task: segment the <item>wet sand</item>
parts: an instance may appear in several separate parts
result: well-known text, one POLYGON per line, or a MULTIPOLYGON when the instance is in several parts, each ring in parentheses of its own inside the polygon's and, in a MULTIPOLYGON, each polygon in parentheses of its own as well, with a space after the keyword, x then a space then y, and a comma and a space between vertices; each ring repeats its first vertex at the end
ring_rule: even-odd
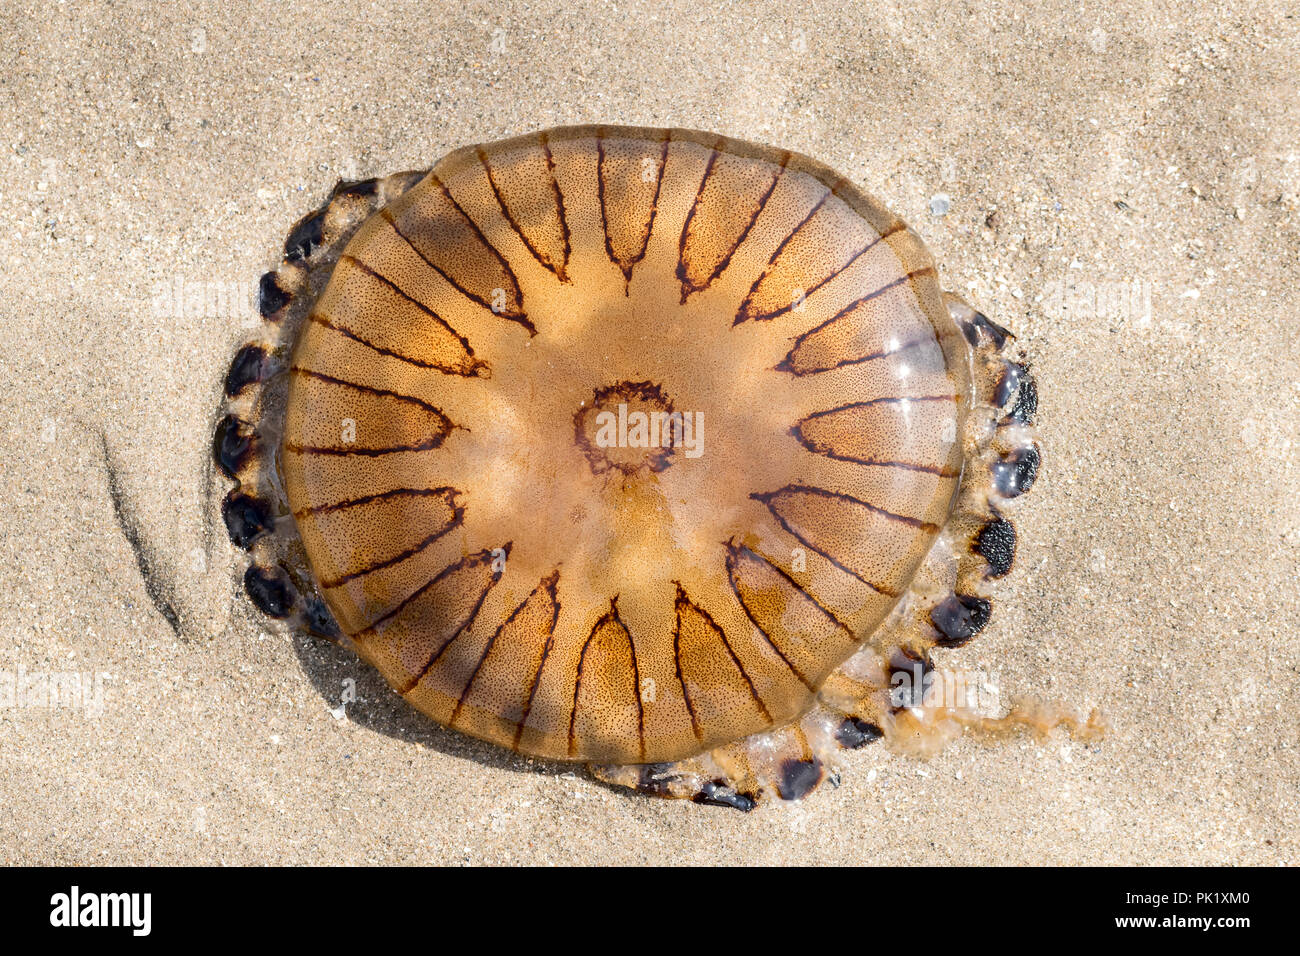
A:
POLYGON ((0 682, 86 675, 81 707, 53 708, 30 700, 0 707, 0 863, 1295 863, 1300 855, 1300 352, 1296 329, 1300 281, 1300 22, 1271 3, 1002 5, 880 4, 472 3, 447 6, 274 3, 253 14, 216 4, 7 3, 0 72, 6 175, 0 189, 1 431, 0 682), (944 282, 1015 332, 1039 379, 1044 470, 1017 518, 1021 549, 987 630, 966 648, 937 655, 946 665, 983 672, 1003 703, 1032 698, 1108 714, 1110 734, 1087 744, 1063 734, 959 741, 928 762, 869 748, 842 756, 839 786, 748 814, 627 795, 550 765, 535 765, 428 724, 346 652, 285 634, 258 617, 241 594, 242 563, 221 527, 208 448, 222 380, 235 345, 252 329, 251 292, 294 220, 319 204, 336 181, 428 166, 449 148, 581 121, 700 128, 795 149, 832 165, 909 220, 936 254, 944 282), (348 678, 361 699, 332 715, 348 678))

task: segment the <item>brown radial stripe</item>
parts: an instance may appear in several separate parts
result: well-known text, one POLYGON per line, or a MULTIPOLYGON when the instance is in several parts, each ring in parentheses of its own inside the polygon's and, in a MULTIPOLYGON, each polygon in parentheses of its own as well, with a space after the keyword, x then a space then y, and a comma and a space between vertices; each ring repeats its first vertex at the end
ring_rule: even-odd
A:
POLYGON ((737 325, 753 317, 745 314, 750 299, 786 247, 813 217, 819 213, 826 202, 834 193, 827 187, 825 192, 809 211, 791 231, 781 241, 770 257, 762 272, 754 282, 738 310, 732 325, 737 325))
POLYGON ((543 150, 546 160, 550 183, 557 209, 558 219, 562 232, 565 257, 558 276, 563 281, 569 281, 564 274, 571 252, 571 236, 567 220, 567 214, 563 194, 556 177, 556 166, 550 146, 548 134, 544 131, 539 134, 539 144, 543 150))
POLYGON ((661 143, 661 150, 654 192, 651 199, 649 213, 642 230, 639 250, 626 260, 615 253, 609 226, 605 172, 606 157, 605 142, 602 134, 598 129, 596 140, 598 156, 597 167, 597 184, 602 226, 607 254, 611 262, 619 267, 625 278, 625 295, 630 295, 630 281, 634 267, 645 257, 657 213, 659 197, 663 181, 671 138, 667 133, 661 143))
POLYGON ((779 653, 806 688, 815 693, 831 667, 851 654, 859 646, 853 632, 803 585, 769 558, 749 547, 732 543, 728 553, 728 576, 734 592, 750 621, 779 653))
POLYGON ((693 732, 697 739, 703 742, 703 734, 696 708, 686 683, 681 661, 681 649, 682 611, 685 606, 699 616, 719 641, 746 685, 753 700, 764 720, 770 722, 771 715, 743 664, 735 653, 723 630, 709 613, 690 600, 680 582, 675 582, 677 589, 675 602, 677 622, 673 642, 676 674, 691 719, 693 732))
POLYGON ((351 446, 308 446, 286 441, 284 445, 286 450, 303 455, 354 456, 373 457, 406 452, 420 452, 434 450, 442 446, 446 435, 436 435, 420 443, 379 448, 355 448, 351 446))
POLYGON ((320 585, 324 589, 334 588, 406 560, 421 552, 437 541, 463 524, 465 507, 455 502, 456 489, 451 489, 453 496, 452 502, 453 516, 451 521, 444 527, 430 534, 416 544, 388 558, 372 563, 354 571, 347 572, 331 580, 321 580, 320 585))
MULTIPOLYGON (((736 586, 736 559, 745 555, 772 571, 801 597, 842 636, 846 643, 854 644, 853 631, 825 605, 818 601, 812 592, 770 558, 747 546, 731 544, 731 551, 728 555, 728 575, 732 582, 732 588, 745 611, 746 615, 763 634, 772 645, 776 646, 776 642, 762 625, 750 612, 750 607, 740 595, 736 586)), ((780 648, 776 651, 794 668, 793 662, 789 660, 789 654, 780 648)), ((809 689, 817 689, 809 685, 809 689)), ((801 672, 796 670, 797 676, 801 672)))
MULTIPOLYGON (((794 301, 769 313, 759 314, 750 313, 750 305, 753 297, 787 246, 823 207, 825 202, 833 193, 829 189, 814 208, 781 243, 770 258, 767 266, 753 284, 741 304, 733 324, 738 324, 746 320, 767 321, 785 314, 794 308, 794 301)), ((868 242, 839 267, 803 291, 805 299, 847 270, 860 258, 885 240, 907 228, 900 220, 868 242)))
POLYGON ((588 654, 599 634, 609 627, 617 627, 625 636, 631 665, 632 695, 636 702, 638 718, 639 754, 643 760, 645 752, 644 727, 644 708, 641 698, 640 681, 635 646, 630 633, 617 614, 617 595, 610 600, 610 609, 593 626, 583 645, 574 684, 573 704, 570 717, 568 753, 571 758, 575 755, 577 747, 576 728, 582 685, 588 654))
MULTIPOLYGON (((546 591, 554 606, 551 623, 551 631, 546 644, 548 648, 558 613, 558 604, 555 600, 559 572, 555 571, 547 578, 542 580, 496 629, 488 640, 465 685, 458 695, 456 704, 448 721, 448 726, 454 726, 464 704, 465 700, 497 640, 505 629, 516 620, 537 593, 546 591)), ((534 692, 539 678, 541 663, 533 677, 531 686, 534 692)), ((523 721, 527 715, 526 710, 518 724, 516 743, 523 728, 523 721)), ((530 691, 529 701, 531 705, 532 694, 530 691)), ((545 654, 541 660, 544 664, 545 654)))
POLYGON ((799 592, 839 629, 846 633, 850 633, 849 629, 830 609, 825 606, 801 583, 790 574, 765 555, 747 546, 741 545, 741 549, 747 552, 768 566, 799 592))
POLYGON ((517 752, 540 682, 542 673, 554 644, 555 636, 554 632, 560 609, 557 593, 558 570, 550 586, 550 595, 554 609, 551 623, 536 671, 534 675, 512 744, 512 749, 517 752))
POLYGON ((837 568, 855 578, 881 594, 890 597, 898 597, 898 592, 890 587, 874 582, 848 567, 826 551, 813 544, 793 528, 785 517, 774 507, 772 500, 783 494, 807 493, 847 501, 887 517, 927 530, 937 531, 936 526, 909 517, 897 515, 848 495, 840 494, 809 486, 787 485, 777 491, 765 493, 751 493, 750 497, 765 504, 782 528, 799 542, 824 558, 837 568))
POLYGON ((313 312, 308 316, 308 320, 345 337, 383 356, 393 358, 416 367, 469 377, 477 377, 482 370, 490 369, 487 362, 475 359, 466 367, 458 367, 426 361, 377 344, 348 329, 334 323, 319 313, 313 312))
POLYGON ((905 402, 956 401, 956 395, 887 397, 851 403, 808 415, 791 427, 790 432, 803 446, 811 452, 836 460, 868 466, 889 467, 931 474, 946 478, 956 477, 959 473, 945 467, 895 460, 857 457, 836 452, 831 445, 815 441, 804 434, 804 426, 813 420, 825 418, 856 409, 870 407, 881 404, 900 404, 905 402))
POLYGON ((545 158, 549 180, 547 184, 555 205, 557 222, 560 232, 563 252, 561 262, 553 263, 526 234, 499 187, 487 153, 481 146, 476 148, 476 154, 486 173, 490 185, 505 218, 537 262, 550 271, 562 282, 569 283, 566 271, 571 252, 570 232, 567 223, 563 197, 555 176, 555 165, 546 133, 542 132, 538 136, 538 143, 545 158))
POLYGON ((289 372, 380 397, 391 398, 395 400, 415 405, 436 416, 446 420, 441 410, 422 400, 406 394, 365 385, 299 366, 292 366, 289 372))
MULTIPOLYGON (((411 692, 430 671, 449 647, 473 625, 491 589, 499 580, 502 572, 493 572, 492 582, 479 596, 473 608, 461 624, 430 656, 418 674, 397 690, 404 696, 411 692)), ((417 595, 422 594, 443 578, 464 566, 468 561, 480 559, 480 555, 490 558, 492 551, 486 551, 465 558, 460 562, 449 566, 440 572, 417 592, 392 611, 389 617, 393 616, 401 609, 416 599, 417 595)), ((367 630, 373 630, 377 623, 367 630)))
POLYGON ((796 355, 806 340, 844 319, 862 305, 918 277, 935 274, 933 267, 926 267, 906 274, 863 296, 846 306, 830 318, 796 337, 794 344, 783 360, 775 366, 775 370, 789 372, 797 376, 801 376, 862 363, 884 357, 911 347, 936 341, 936 335, 908 342, 893 351, 884 351, 839 361, 833 366, 804 369, 797 368, 796 355))
POLYGON ((449 486, 444 486, 439 488, 429 489, 399 488, 325 505, 312 505, 293 512, 295 518, 301 518, 313 515, 320 515, 367 504, 399 497, 439 496, 444 497, 457 495, 457 490, 449 486))
POLYGON ((486 363, 474 358, 474 351, 467 338, 430 307, 409 293, 395 281, 355 257, 344 254, 339 260, 378 281, 431 319, 459 343, 471 361, 467 368, 451 367, 424 361, 388 348, 381 347, 349 329, 343 328, 317 313, 311 315, 312 320, 333 329, 382 354, 388 355, 417 366, 436 369, 466 376, 476 375, 479 369, 488 367, 486 363))
POLYGON ((744 545, 737 545, 730 540, 723 545, 727 549, 726 564, 729 584, 746 617, 760 633, 766 642, 796 678, 807 688, 815 693, 817 689, 791 660, 773 639, 766 629, 761 626, 746 603, 735 581, 737 556, 744 551, 766 564, 766 560, 744 545))
POLYGON ((898 514, 849 495, 830 491, 818 487, 795 484, 789 484, 774 492, 764 493, 751 493, 750 497, 762 502, 770 507, 770 499, 785 493, 804 493, 843 500, 866 509, 887 518, 927 532, 936 533, 940 529, 937 525, 909 516, 898 514))
MULTIPOLYGON (((532 336, 537 334, 537 330, 524 312, 503 311, 499 312, 493 309, 491 302, 469 290, 431 260, 402 230, 395 220, 389 206, 379 210, 379 214, 392 229, 396 235, 422 259, 428 267, 469 300, 508 320, 523 326, 532 336)), ((499 252, 483 238, 484 245, 498 260, 513 284, 516 297, 520 296, 517 278, 499 252)), ((482 239, 482 234, 477 225, 466 216, 442 183, 430 175, 429 179, 437 185, 448 200, 462 215, 472 230, 482 239)))
POLYGON ((761 215, 786 168, 792 155, 787 151, 782 151, 777 170, 773 175, 771 181, 759 199, 757 205, 739 234, 703 283, 697 284, 689 278, 686 262, 688 241, 690 237, 690 230, 698 211, 706 188, 720 154, 718 148, 713 148, 690 210, 685 221, 679 241, 679 256, 676 275, 681 285, 681 303, 685 304, 689 295, 706 290, 725 270, 761 215))
MULTIPOLYGON (((442 569, 410 595, 389 609, 355 636, 359 637, 376 633, 376 629, 396 616, 409 605, 420 598, 431 588, 437 585, 441 580, 472 562, 485 562, 491 560, 495 553, 493 549, 485 549, 466 556, 442 569)), ((513 542, 508 542, 500 548, 508 557, 513 542)), ((500 572, 493 572, 499 578, 500 572)))
POLYGON ((395 453, 433 450, 440 447, 452 431, 461 427, 454 424, 436 407, 413 396, 361 384, 298 366, 291 366, 290 373, 352 390, 362 394, 391 399, 416 406, 428 414, 437 423, 435 432, 423 441, 412 444, 378 448, 356 447, 350 444, 335 446, 313 446, 286 439, 283 446, 286 450, 299 454, 345 456, 355 455, 373 457, 395 453))
POLYGON ((780 363, 774 366, 773 370, 787 372, 798 377, 822 373, 882 359, 919 347, 936 344, 940 339, 933 335, 926 335, 920 338, 910 340, 903 343, 896 348, 882 350, 854 358, 842 360, 833 365, 817 366, 802 368, 797 367, 797 353, 801 342, 797 341, 795 346, 780 363))

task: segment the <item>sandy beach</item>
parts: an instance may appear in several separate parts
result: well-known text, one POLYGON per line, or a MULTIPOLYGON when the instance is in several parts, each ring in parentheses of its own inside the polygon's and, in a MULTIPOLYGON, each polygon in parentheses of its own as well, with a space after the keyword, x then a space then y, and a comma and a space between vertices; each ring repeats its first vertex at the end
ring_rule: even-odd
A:
POLYGON ((0 864, 1090 863, 1276 865, 1300 862, 1300 94, 1300 20, 1275 2, 944 4, 602 2, 167 4, 1 0, 0 128, 7 160, 0 190, 0 476, 8 499, 0 519, 0 864), (837 785, 747 814, 614 791, 575 769, 526 760, 431 724, 347 651, 276 628, 242 594, 243 555, 229 544, 218 508, 225 486, 210 464, 212 430, 230 357, 258 322, 252 298, 293 222, 322 202, 336 182, 427 167, 455 147, 575 122, 690 127, 797 150, 832 166, 909 221, 936 256, 943 282, 1014 332, 1038 379, 1043 471, 1016 516, 1021 548, 988 628, 966 648, 937 652, 937 661, 981 673, 1004 708, 1025 699, 1108 717, 1106 737, 1082 742, 1064 732, 957 741, 928 761, 869 747, 841 755, 837 785), (53 678, 81 688, 74 707, 3 691, 53 678))

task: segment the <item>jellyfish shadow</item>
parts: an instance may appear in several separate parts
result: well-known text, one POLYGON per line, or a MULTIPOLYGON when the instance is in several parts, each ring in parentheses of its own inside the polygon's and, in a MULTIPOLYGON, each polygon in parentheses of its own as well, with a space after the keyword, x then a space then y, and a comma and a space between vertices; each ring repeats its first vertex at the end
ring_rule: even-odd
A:
MULTIPOLYGON (((290 628, 294 651, 304 672, 335 719, 345 719, 365 729, 459 759, 472 761, 489 768, 556 777, 584 769, 583 765, 524 756, 442 725, 417 710, 390 686, 377 671, 348 648, 321 638, 302 628, 290 628)), ((580 775, 592 783, 626 798, 637 798, 634 791, 608 784, 585 772, 580 775)))

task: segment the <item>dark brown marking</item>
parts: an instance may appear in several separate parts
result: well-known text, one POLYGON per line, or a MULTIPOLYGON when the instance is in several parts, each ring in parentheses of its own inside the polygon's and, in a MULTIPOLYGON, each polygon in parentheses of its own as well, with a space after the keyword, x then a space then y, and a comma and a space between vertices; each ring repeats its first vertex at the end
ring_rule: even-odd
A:
MULTIPOLYGON (((361 631, 357 636, 375 633, 375 629, 399 614, 407 606, 420 597, 446 576, 462 568, 472 562, 484 562, 491 559, 496 551, 492 549, 486 549, 466 556, 442 569, 410 595, 394 606, 361 631)), ((507 542, 500 550, 504 551, 507 557, 512 547, 512 542, 507 542)), ((493 572, 498 578, 501 572, 493 572)))
POLYGON ((785 492, 806 493, 828 498, 837 498, 865 508, 884 517, 930 533, 937 533, 939 529, 938 525, 914 517, 898 514, 847 494, 833 492, 813 486, 789 484, 774 492, 764 493, 751 493, 750 497, 762 502, 771 508, 770 500, 785 492))
MULTIPOLYGON (((488 594, 499 580, 503 572, 494 571, 492 582, 484 589, 464 623, 435 650, 416 677, 398 690, 403 696, 413 690, 435 665, 447 648, 471 627, 476 619, 488 594)), ((491 555, 492 551, 484 551, 466 558, 459 562, 444 569, 418 591, 366 630, 371 632, 379 623, 388 619, 442 578, 463 566, 469 561, 491 555)), ((504 547, 509 551, 510 543, 504 547)))
POLYGON ((927 336, 905 342, 895 349, 883 350, 854 359, 846 359, 829 366, 800 370, 794 368, 793 358, 805 336, 799 336, 795 345, 783 360, 775 366, 773 370, 787 372, 798 377, 822 373, 882 359, 897 355, 914 348, 935 344, 938 340, 933 336, 927 336))
POLYGON ((373 457, 394 453, 432 450, 440 447, 452 430, 462 427, 454 424, 437 408, 412 396, 364 385, 300 367, 295 365, 290 372, 352 389, 364 393, 393 399, 413 404, 432 414, 438 420, 438 432, 427 439, 413 445, 392 446, 378 449, 354 447, 350 445, 336 446, 306 446, 296 442, 285 441, 283 446, 286 450, 300 454, 345 456, 354 455, 373 457))
POLYGON ((476 147, 476 154, 485 171, 489 183, 503 215, 511 227, 537 262, 550 271, 562 282, 570 282, 565 272, 571 252, 569 230, 565 221, 563 203, 555 176, 555 167, 546 137, 544 132, 539 137, 539 142, 545 153, 552 195, 556 202, 563 243, 563 261, 557 264, 552 262, 535 247, 509 209, 499 188, 486 151, 481 147, 476 147))
POLYGON ((638 709, 639 746, 640 756, 643 761, 645 752, 644 729, 644 707, 641 698, 640 678, 635 645, 630 632, 623 623, 617 612, 617 594, 610 600, 610 610, 595 623, 583 645, 579 660, 577 673, 574 684, 574 694, 570 720, 568 754, 572 757, 576 750, 576 720, 583 670, 589 648, 597 633, 606 622, 616 622, 628 637, 631 652, 632 666, 633 690, 638 709))
MULTIPOLYGON (((344 255, 339 258, 383 284, 429 317, 457 340, 471 360, 471 366, 468 371, 427 363, 400 353, 377 346, 353 332, 326 322, 322 323, 338 330, 380 353, 392 356, 422 367, 433 368, 464 375, 475 374, 479 367, 485 367, 486 363, 474 359, 474 351, 468 340, 431 308, 409 293, 394 281, 363 262, 349 255, 344 255)), ((323 317, 313 312, 312 319, 320 321, 323 317)))
POLYGON ((910 396, 905 395, 897 396, 884 396, 862 401, 850 403, 810 414, 803 421, 814 418, 827 416, 848 409, 873 406, 879 404, 899 404, 909 402, 943 401, 956 402, 958 397, 954 394, 910 396))
POLYGON ((448 430, 452 427, 449 420, 438 408, 416 397, 393 391, 365 385, 295 365, 289 370, 293 373, 368 394, 388 398, 415 405, 430 413, 445 423, 448 430))
MULTIPOLYGON (((814 208, 781 243, 771 257, 762 274, 756 279, 741 305, 733 324, 739 324, 747 319, 766 321, 774 319, 794 309, 794 302, 781 307, 774 312, 758 315, 749 314, 750 303, 760 284, 769 273, 786 246, 807 224, 823 206, 832 193, 829 189, 814 208)), ((896 221, 894 225, 887 229, 856 252, 840 267, 824 278, 803 291, 805 300, 822 287, 850 268, 857 260, 882 242, 907 228, 901 221, 896 221)))
POLYGON ((863 363, 896 354, 907 349, 936 341, 935 337, 930 336, 907 342, 895 349, 877 352, 855 359, 845 359, 828 368, 822 368, 803 371, 796 371, 793 366, 794 356, 806 339, 820 332, 863 304, 917 277, 935 274, 933 267, 926 267, 912 272, 898 278, 852 302, 826 321, 796 337, 794 344, 787 356, 774 369, 789 372, 797 376, 807 375, 863 363))
MULTIPOLYGON (((398 237, 420 257, 428 267, 469 300, 487 309, 494 314, 521 325, 534 337, 537 333, 536 328, 524 313, 505 312, 495 312, 490 303, 466 289, 447 273, 435 264, 405 235, 397 224, 388 208, 384 207, 378 211, 398 237)), ((513 280, 515 276, 506 265, 506 270, 513 280)), ((489 246, 499 259, 500 255, 493 247, 489 246)), ((476 231, 478 227, 471 224, 476 231)))
POLYGON ((883 403, 901 403, 907 401, 956 401, 956 396, 887 397, 852 403, 808 415, 790 429, 790 433, 809 451, 832 459, 866 466, 889 467, 936 475, 947 478, 957 477, 960 473, 946 467, 926 465, 909 462, 858 457, 836 453, 828 446, 823 446, 803 434, 803 427, 809 421, 851 409, 870 406, 883 403))
POLYGON ((745 546, 729 541, 723 544, 727 551, 726 565, 728 573, 728 582, 740 606, 751 623, 787 667, 806 688, 815 693, 817 689, 805 676, 786 656, 767 632, 756 620, 740 594, 735 582, 735 557, 739 552, 744 551, 767 563, 765 559, 745 546))
POLYGON ((445 198, 459 214, 485 248, 490 250, 509 278, 516 291, 522 296, 517 278, 506 259, 489 240, 477 223, 452 195, 447 186, 433 173, 427 178, 439 188, 445 198))
POLYGON ((687 605, 706 620, 716 634, 747 685, 752 697, 765 721, 771 722, 771 716, 742 663, 735 653, 722 628, 709 613, 689 599, 680 582, 674 582, 677 588, 676 605, 676 626, 673 642, 676 674, 691 718, 693 730, 698 740, 702 741, 703 737, 694 706, 684 680, 680 657, 681 614, 683 604, 687 605))
POLYGON ((596 139, 598 153, 597 174, 598 195, 607 255, 611 262, 619 267, 625 278, 625 296, 630 295, 630 281, 634 267, 643 259, 647 251, 657 213, 658 201, 663 180, 671 137, 667 136, 661 142, 661 152, 654 193, 651 203, 650 214, 644 228, 640 251, 625 262, 615 255, 608 226, 604 174, 605 156, 604 141, 599 130, 596 139))
POLYGON ((680 302, 685 305, 689 295, 706 290, 725 270, 759 218, 785 170, 792 155, 788 152, 782 153, 778 168, 751 217, 729 250, 702 285, 696 285, 688 279, 685 261, 685 252, 690 229, 709 178, 720 152, 715 148, 712 152, 683 228, 679 242, 679 258, 676 274, 682 286, 680 302))
MULTIPOLYGON (((544 589, 548 592, 553 600, 555 596, 555 586, 558 579, 558 571, 554 571, 548 578, 542 580, 496 629, 488 640, 465 685, 458 695, 457 703, 448 721, 448 726, 454 726, 467 696, 501 632, 519 615, 535 594, 544 589)), ((523 728, 522 719, 518 726, 521 733, 523 728)), ((554 616, 551 627, 554 628, 554 616)))
POLYGON ((686 599, 680 583, 676 581, 678 592, 677 596, 676 625, 673 642, 675 666, 675 670, 691 722, 694 735, 698 741, 703 742, 703 735, 691 696, 685 682, 681 664, 680 651, 681 621, 681 603, 686 599))
MULTIPOLYGON (((685 250, 691 227, 704 191, 720 154, 718 147, 714 147, 711 151, 695 196, 683 226, 679 239, 679 255, 676 274, 681 284, 680 304, 685 304, 691 291, 701 291, 690 286, 686 271, 685 260, 685 250)), ((714 277, 710 278, 700 289, 705 288, 714 277)))
MULTIPOLYGON (((549 142, 547 131, 541 131, 537 137, 545 155, 551 186, 557 209, 561 228, 565 253, 565 260, 562 266, 566 268, 571 252, 571 235, 567 220, 567 212, 562 191, 559 187, 556 175, 556 166, 549 142)), ((559 276, 562 281, 569 281, 563 274, 563 268, 559 276)))
POLYGON ((348 456, 378 457, 389 454, 430 451, 440 448, 447 435, 439 434, 416 444, 385 447, 376 449, 372 448, 357 448, 350 446, 306 446, 293 442, 285 442, 283 446, 286 450, 297 454, 308 455, 348 456))
POLYGON ((517 751, 541 679, 542 673, 554 643, 554 632, 560 609, 557 593, 559 571, 556 571, 549 586, 550 596, 553 607, 553 614, 547 638, 520 718, 512 745, 512 750, 517 751))
POLYGON ((477 377, 490 369, 487 362, 474 359, 469 369, 459 368, 436 363, 431 363, 376 344, 348 329, 333 323, 319 313, 314 312, 307 318, 314 323, 344 336, 373 351, 377 354, 392 358, 417 367, 465 377, 477 377))
POLYGON ((447 526, 431 534, 415 545, 400 552, 393 556, 344 574, 334 579, 321 581, 321 587, 326 589, 333 588, 402 562, 419 553, 444 536, 463 524, 465 508, 455 501, 453 488, 452 510, 454 514, 447 526))
POLYGON ((774 570, 799 592, 803 595, 840 629, 844 631, 850 640, 854 640, 851 631, 831 610, 823 605, 804 585, 766 556, 746 546, 744 549, 758 558, 774 570))
POLYGON ((600 475, 614 469, 629 477, 643 470, 652 473, 661 472, 671 465, 677 450, 670 430, 667 444, 661 437, 659 447, 645 449, 645 455, 621 462, 608 451, 594 444, 588 433, 589 419, 593 421, 602 411, 614 411, 620 404, 649 406, 652 412, 671 416, 674 412, 674 405, 660 386, 650 381, 632 382, 625 380, 597 389, 588 403, 579 407, 574 415, 574 443, 587 460, 593 474, 600 475))
POLYGON ((294 512, 294 517, 298 518, 329 513, 374 502, 400 497, 435 497, 452 498, 460 492, 448 485, 439 488, 427 489, 399 488, 365 496, 346 500, 331 504, 311 506, 294 512))
POLYGON ((745 314, 748 308, 750 300, 763 280, 769 273, 773 265, 787 246, 807 223, 821 210, 825 203, 834 193, 828 187, 826 191, 803 218, 786 237, 784 237, 770 257, 768 262, 759 276, 753 283, 749 291, 740 306, 732 326, 740 324, 752 317, 745 314))
POLYGON ((749 497, 764 503, 775 519, 794 540, 821 555, 847 575, 853 576, 877 593, 882 594, 886 597, 898 597, 898 592, 867 579, 829 554, 798 533, 772 505, 772 500, 782 492, 807 492, 830 498, 841 498, 907 523, 915 522, 918 526, 937 531, 935 525, 902 515, 894 515, 892 511, 886 511, 846 494, 840 494, 808 485, 787 485, 772 492, 763 493, 753 492, 749 497))

